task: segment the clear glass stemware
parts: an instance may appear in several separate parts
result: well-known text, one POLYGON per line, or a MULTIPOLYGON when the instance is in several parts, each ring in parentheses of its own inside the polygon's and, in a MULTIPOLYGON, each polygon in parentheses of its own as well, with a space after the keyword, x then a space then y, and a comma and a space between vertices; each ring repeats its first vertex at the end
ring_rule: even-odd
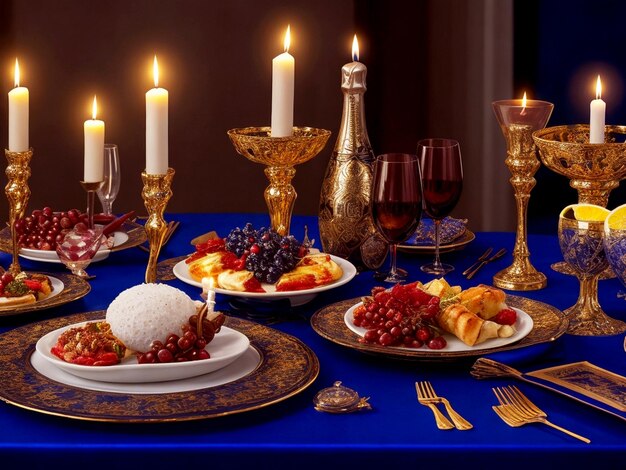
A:
POLYGON ((458 141, 450 139, 432 138, 418 141, 417 152, 420 159, 420 163, 422 178, 423 196, 425 212, 430 216, 434 223, 435 233, 435 257, 433 262, 421 266, 421 270, 427 273, 441 276, 453 270, 454 266, 440 262, 440 231, 441 221, 454 209, 461 195, 463 183, 463 174, 460 147, 458 141))
POLYGON ((101 203, 104 215, 112 215, 112 205, 119 192, 121 176, 120 169, 119 151, 117 144, 105 144, 104 151, 104 181, 97 193, 101 203))
POLYGON ((67 233, 61 243, 57 244, 56 251, 62 263, 75 275, 85 278, 90 277, 85 270, 90 263, 97 252, 103 240, 103 227, 98 225, 93 228, 75 228, 67 233))
POLYGON ((419 223, 422 211, 422 190, 421 177, 418 159, 416 155, 397 153, 379 155, 375 162, 372 189, 371 206, 373 219, 377 229, 390 245, 391 268, 385 280, 387 282, 401 282, 406 276, 406 271, 397 269, 396 262, 397 244, 407 240, 415 231, 419 223))

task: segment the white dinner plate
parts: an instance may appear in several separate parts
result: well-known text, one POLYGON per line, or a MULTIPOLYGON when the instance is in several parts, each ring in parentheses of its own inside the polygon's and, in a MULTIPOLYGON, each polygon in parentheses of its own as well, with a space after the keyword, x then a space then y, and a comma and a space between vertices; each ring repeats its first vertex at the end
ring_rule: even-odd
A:
MULTIPOLYGON (((64 287, 64 283, 59 279, 52 276, 46 275, 50 280, 52 287, 52 291, 44 300, 50 299, 58 295, 63 291, 64 287)), ((9 309, 15 309, 15 305, 3 307, 0 303, 0 310, 9 309)), ((36 305, 31 303, 30 305, 36 305)))
MULTIPOLYGON (((454 335, 447 333, 443 335, 447 344, 444 348, 437 350, 432 350, 425 346, 419 349, 420 353, 434 352, 432 353, 471 351, 495 348, 505 346, 520 340, 529 334, 533 327, 533 320, 525 311, 512 307, 517 312, 517 320, 514 326, 516 331, 510 338, 495 338, 489 339, 475 346, 468 346, 454 335)), ((346 311, 344 317, 344 321, 347 327, 355 333, 362 337, 364 336, 367 329, 362 327, 358 327, 353 324, 353 311, 363 303, 359 302, 346 311)), ((414 348, 407 348, 400 346, 391 346, 390 347, 410 350, 414 348)))
MULTIPOLYGON (((260 301, 271 301, 283 299, 288 299, 293 307, 304 304, 310 301, 319 293, 327 290, 336 288, 349 282, 357 273, 356 267, 348 261, 342 258, 330 254, 332 260, 336 262, 343 270, 342 276, 336 281, 326 285, 308 289, 277 292, 274 285, 268 284, 261 285, 267 291, 263 293, 255 292, 243 292, 235 291, 219 288, 214 288, 217 293, 238 297, 260 301)), ((198 287, 202 288, 202 283, 193 279, 190 274, 185 259, 174 265, 173 272, 177 278, 186 283, 198 287)))
POLYGON ((88 380, 123 383, 141 383, 158 382, 185 379, 213 372, 227 366, 237 359, 247 350, 250 343, 248 338, 244 334, 223 325, 220 331, 206 347, 211 357, 205 360, 183 362, 147 364, 138 364, 135 354, 125 358, 120 364, 109 366, 91 366, 79 365, 66 362, 51 353, 51 349, 56 343, 60 334, 70 328, 84 325, 86 323, 79 323, 55 330, 43 336, 36 344, 36 351, 49 363, 66 372, 88 380))
MULTIPOLYGON (((57 263, 61 263, 57 253, 53 250, 44 250, 21 248, 19 255, 23 258, 34 261, 57 263)), ((112 234, 114 239, 112 246, 118 246, 130 240, 128 234, 122 231, 117 231, 112 234)), ((105 259, 110 255, 111 250, 102 245, 92 260, 92 262, 97 262, 105 259)))
POLYGON ((38 352, 34 351, 30 359, 32 366, 42 375, 60 383, 82 389, 100 392, 106 392, 132 394, 159 394, 187 392, 215 387, 236 381, 246 376, 255 370, 261 362, 261 357, 259 353, 253 346, 249 346, 247 350, 236 360, 220 369, 210 373, 184 379, 162 382, 138 383, 127 383, 105 382, 86 379, 66 372, 49 361, 38 352))

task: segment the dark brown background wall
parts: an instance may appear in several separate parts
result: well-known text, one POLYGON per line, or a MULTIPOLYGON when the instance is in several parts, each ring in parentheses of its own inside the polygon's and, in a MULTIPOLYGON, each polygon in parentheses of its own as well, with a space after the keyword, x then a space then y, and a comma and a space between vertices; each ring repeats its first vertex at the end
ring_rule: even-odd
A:
MULTIPOLYGON (((349 61, 352 34, 359 33, 362 61, 369 67, 366 117, 375 152, 399 151, 414 152, 419 138, 445 136, 461 140, 467 182, 456 214, 469 217, 474 229, 512 229, 511 198, 504 162, 504 147, 489 105, 493 99, 511 97, 512 15, 511 2, 450 0, 430 1, 311 1, 123 0, 94 1, 70 0, 3 0, 0 4, 0 89, 7 93, 13 85, 13 61, 19 56, 24 86, 30 88, 30 141, 35 150, 32 166, 30 209, 50 204, 54 209, 82 208, 86 197, 79 184, 83 169, 83 121, 89 117, 93 93, 98 96, 102 119, 106 120, 106 141, 120 145, 123 179, 114 211, 143 210, 140 174, 145 164, 145 92, 152 87, 151 62, 156 52, 161 68, 161 84, 170 92, 170 165, 175 168, 174 195, 167 208, 172 212, 266 212, 262 194, 267 183, 261 167, 236 154, 225 133, 230 128, 270 124, 271 59, 281 51, 285 25, 292 24, 292 52, 296 59, 295 124, 329 129, 334 133, 322 154, 298 168, 294 184, 299 195, 294 212, 316 215, 321 183, 338 128, 341 113, 340 68, 349 61), (504 174, 487 188, 482 182, 495 174, 504 174), (504 59, 496 74, 493 66, 504 59)), ((0 99, 0 142, 7 143, 7 99, 0 99)), ((7 203, 0 203, 0 215, 6 220, 7 203)))

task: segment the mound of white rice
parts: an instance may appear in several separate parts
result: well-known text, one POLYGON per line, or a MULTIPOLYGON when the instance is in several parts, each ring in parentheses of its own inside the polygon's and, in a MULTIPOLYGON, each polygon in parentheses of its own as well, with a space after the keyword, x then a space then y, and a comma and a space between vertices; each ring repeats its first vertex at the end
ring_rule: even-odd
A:
POLYGON ((194 301, 182 291, 173 287, 163 284, 141 284, 128 289, 120 293, 108 307, 105 320, 110 324, 112 333, 124 343, 128 349, 140 352, 148 351, 153 340, 165 341, 169 334, 174 333, 178 335, 182 334, 181 326, 187 323, 190 316, 197 312, 194 301))

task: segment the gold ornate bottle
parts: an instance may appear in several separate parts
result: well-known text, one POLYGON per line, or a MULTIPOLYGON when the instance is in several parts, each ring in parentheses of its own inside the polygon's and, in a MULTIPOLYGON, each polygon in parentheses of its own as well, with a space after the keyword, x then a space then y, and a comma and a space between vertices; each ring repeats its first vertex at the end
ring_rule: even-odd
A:
POLYGON ((358 61, 358 53, 353 51, 354 61, 343 66, 341 88, 344 95, 343 113, 339 133, 322 184, 319 213, 319 231, 324 252, 330 253, 349 260, 361 268, 377 269, 383 262, 387 253, 387 244, 374 227, 370 207, 370 196, 374 156, 366 128, 364 108, 364 94, 366 90, 366 66, 358 61))

